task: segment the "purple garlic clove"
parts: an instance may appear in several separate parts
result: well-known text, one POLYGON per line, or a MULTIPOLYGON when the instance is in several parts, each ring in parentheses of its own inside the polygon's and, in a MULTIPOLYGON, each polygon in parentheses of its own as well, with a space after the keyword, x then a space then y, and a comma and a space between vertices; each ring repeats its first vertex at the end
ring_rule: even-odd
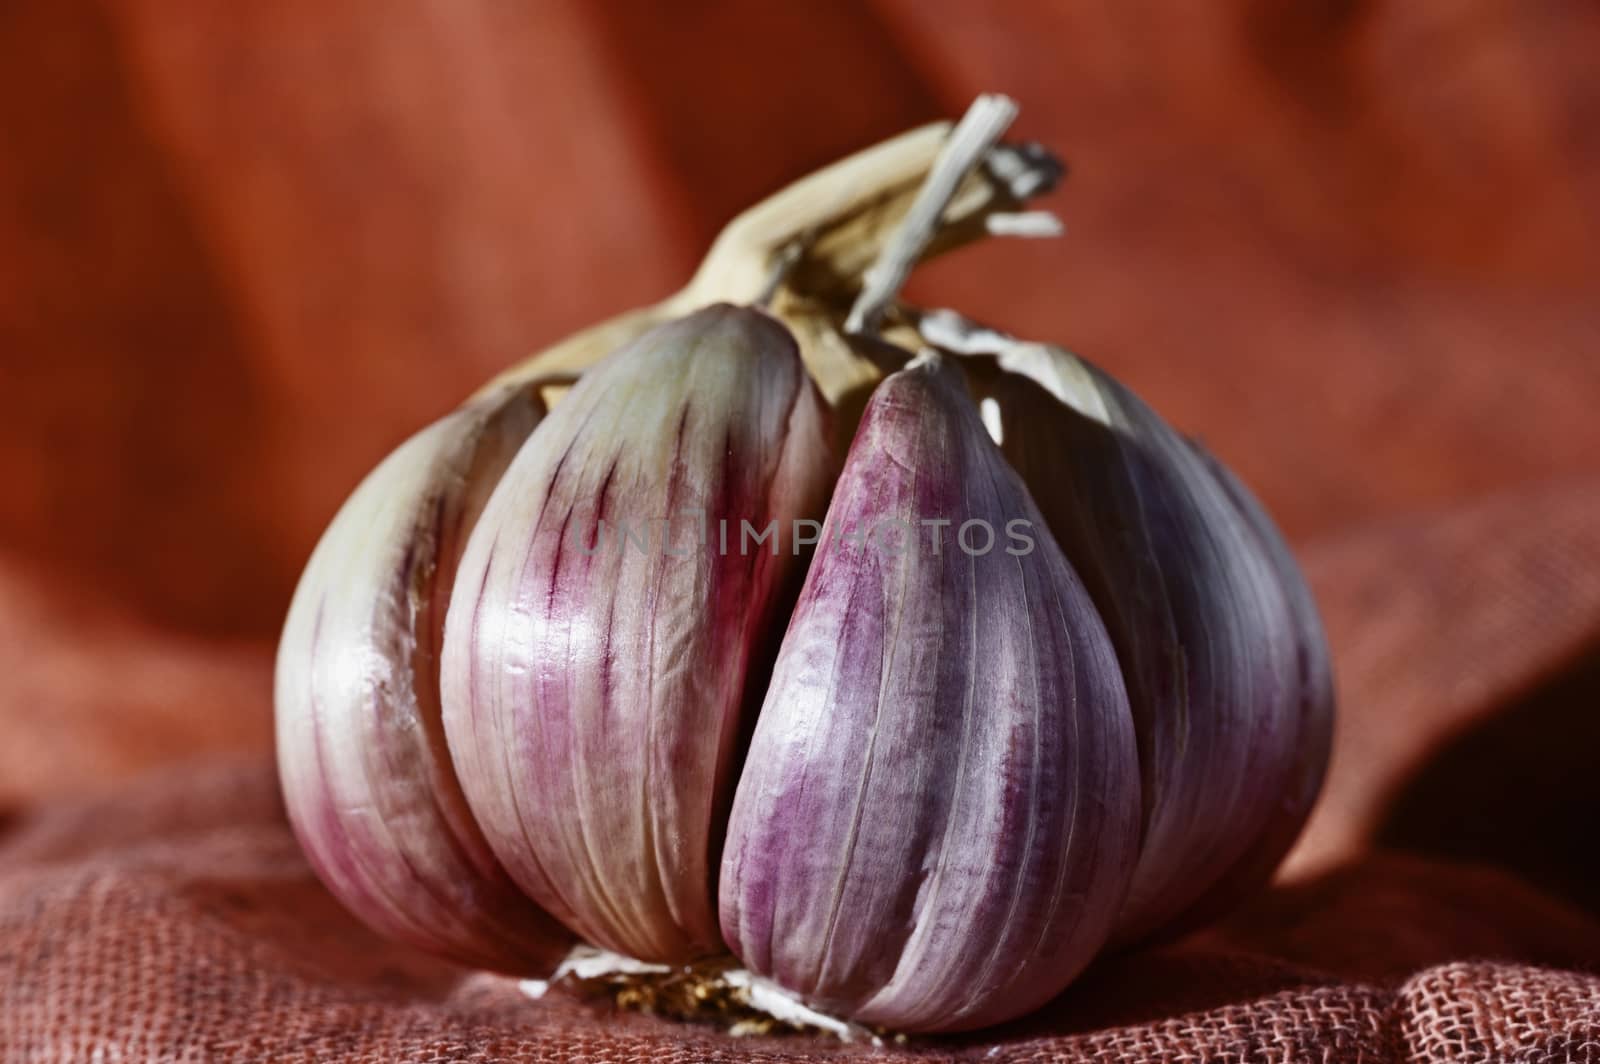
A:
POLYGON ((1117 648, 1139 737, 1145 825, 1139 864, 1117 931, 1121 942, 1150 937, 1216 913, 1248 879, 1261 880, 1292 839, 1305 819, 1326 762, 1331 694, 1306 693, 1320 682, 1307 674, 1326 669, 1327 653, 1313 607, 1293 563, 1259 507, 1242 508, 1236 493, 1156 413, 1108 374, 1056 347, 1019 343, 999 355, 1000 374, 983 402, 996 404, 1003 451, 1033 491, 1056 539, 1081 574, 1117 648))
POLYGON ((570 944, 566 932, 512 884, 473 820, 452 767, 440 715, 438 658, 447 604, 461 550, 494 484, 544 412, 532 387, 506 389, 473 401, 412 437, 379 465, 352 494, 320 540, 297 587, 279 647, 275 687, 278 762, 286 809, 302 848, 322 881, 355 914, 384 934, 462 963, 520 974, 546 974, 570 944))
POLYGON ((1292 846, 1308 818, 1326 775, 1332 744, 1336 700, 1332 664, 1320 616, 1310 588, 1293 555, 1267 512, 1239 478, 1195 440, 1188 441, 1238 510, 1272 564, 1289 605, 1299 653, 1294 690, 1298 708, 1289 742, 1294 751, 1288 781, 1265 823, 1240 860, 1186 912, 1181 922, 1185 929, 1206 923, 1267 882, 1292 846))
POLYGON ((450 745, 472 809, 496 854, 527 893, 590 943, 645 960, 679 962, 723 950, 713 894, 715 867, 747 705, 747 679, 772 627, 776 594, 794 567, 792 522, 820 515, 827 489, 826 409, 786 328, 762 312, 718 304, 652 330, 587 371, 523 446, 486 508, 464 555, 449 613, 444 652, 444 709, 450 745))
POLYGON ((1140 802, 1135 738, 1121 675, 1102 621, 1021 482, 989 439, 956 368, 930 352, 879 385, 863 415, 796 610, 786 633, 735 798, 721 871, 721 918, 726 941, 748 967, 817 1006, 861 1022, 909 1031, 973 1029, 1026 1013, 1062 990, 1105 942, 1126 892, 1137 850, 1140 802))

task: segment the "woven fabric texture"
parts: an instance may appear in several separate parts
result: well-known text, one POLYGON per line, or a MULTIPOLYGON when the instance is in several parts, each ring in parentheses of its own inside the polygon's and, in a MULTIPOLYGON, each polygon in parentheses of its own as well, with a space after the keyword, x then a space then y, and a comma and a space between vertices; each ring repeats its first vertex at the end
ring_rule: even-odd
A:
POLYGON ((1585 0, 1273 3, 1256 0, 964 4, 901 0, 800 4, 382 3, 41 1, 0 5, 0 561, 0 1044, 0 1061, 591 1061, 663 1064, 707 1060, 1600 1062, 1600 787, 1600 69, 1600 9, 1585 0), (1021 99, 1020 135, 1052 143, 1074 166, 1055 207, 1070 235, 1055 242, 1000 241, 935 262, 913 280, 914 297, 1071 345, 1104 365, 1237 469, 1281 520, 1317 589, 1334 650, 1342 703, 1332 771, 1312 822, 1275 884, 1218 925, 1163 947, 1107 958, 1039 1014, 996 1030, 875 1050, 801 1037, 742 1040, 557 994, 534 1003, 505 979, 457 970, 378 940, 342 911, 308 871, 284 822, 270 754, 272 643, 300 564, 344 493, 395 443, 524 351, 674 288, 735 211, 837 155, 961 107, 989 88, 1021 99))

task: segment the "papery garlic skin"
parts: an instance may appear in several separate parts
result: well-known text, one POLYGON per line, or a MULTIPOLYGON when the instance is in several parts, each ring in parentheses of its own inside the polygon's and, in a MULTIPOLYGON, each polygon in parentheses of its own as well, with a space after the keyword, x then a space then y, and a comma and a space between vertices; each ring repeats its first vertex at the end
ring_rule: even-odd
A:
POLYGON ((1297 575, 1286 552, 1273 556, 1262 535, 1277 536, 1263 514, 1247 515, 1188 443, 1127 388, 1089 362, 1046 344, 1016 344, 998 354, 1001 375, 986 386, 1000 413, 1003 451, 1031 489, 1059 544, 1083 578, 1116 646, 1139 734, 1145 822, 1140 861, 1118 928, 1118 940, 1137 940, 1193 923, 1202 908, 1212 915, 1244 878, 1243 867, 1264 861, 1251 847, 1271 833, 1279 857, 1298 831, 1317 790, 1328 747, 1307 715, 1303 661, 1327 657, 1310 599, 1284 583, 1297 575))
MULTIPOLYGON (((1101 620, 1020 481, 988 438, 958 370, 931 352, 884 381, 870 399, 833 498, 821 543, 782 645, 734 801, 721 872, 722 934, 746 966, 817 1006, 861 1022, 912 1032, 976 1028, 1026 1013, 1062 990, 1102 946, 1124 897, 1137 851, 1140 801, 1134 732, 1118 666, 1101 620), (957 540, 965 521, 987 521, 996 538, 988 553, 968 553, 957 540), (899 521, 900 549, 859 534, 899 521), (1014 520, 1027 521, 1035 543, 1026 553, 1005 531, 1014 520), (926 521, 949 521, 937 554, 926 521)), ((984 537, 976 528, 966 540, 976 550, 984 537)))
POLYGON ((760 311, 717 304, 656 328, 591 368, 530 437, 494 493, 463 557, 448 617, 444 658, 444 712, 450 746, 471 807, 499 858, 522 887, 584 940, 643 960, 678 962, 723 950, 713 897, 713 866, 731 791, 735 744, 748 717, 747 677, 771 627, 775 596, 797 562, 789 535, 795 520, 820 516, 832 470, 826 443, 826 409, 787 330, 760 311), (739 538, 744 520, 759 532, 776 521, 779 539, 751 546, 739 538), (602 518, 613 533, 600 539, 602 518), (722 520, 732 531, 723 547, 722 520))
POLYGON ((438 657, 448 598, 465 541, 496 481, 545 412, 535 389, 522 385, 482 396, 417 433, 383 461, 351 495, 320 540, 297 587, 279 647, 275 685, 278 762, 285 804, 295 833, 319 877, 346 906, 380 932, 462 963, 520 974, 544 974, 553 968, 570 944, 570 935, 514 886, 479 832, 454 775, 440 718, 438 657))

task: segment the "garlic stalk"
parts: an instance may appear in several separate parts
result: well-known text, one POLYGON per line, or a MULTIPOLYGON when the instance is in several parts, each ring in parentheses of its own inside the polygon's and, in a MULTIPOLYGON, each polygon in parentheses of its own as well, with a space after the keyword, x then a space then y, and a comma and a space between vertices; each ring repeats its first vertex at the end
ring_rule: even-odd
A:
MULTIPOLYGON (((737 216, 722 230, 687 286, 657 304, 629 311, 573 335, 511 367, 489 384, 575 375, 655 325, 719 302, 766 305, 796 336, 808 371, 829 403, 839 407, 880 380, 884 370, 853 344, 843 322, 862 287, 864 274, 886 256, 886 245, 903 226, 937 161, 955 156, 962 175, 937 211, 938 227, 912 250, 908 265, 991 236, 991 219, 1013 216, 1034 198, 1050 191, 1064 170, 1058 159, 1039 145, 994 143, 1015 111, 1005 98, 980 97, 980 136, 950 152, 951 122, 931 123, 874 145, 797 181, 737 216), (772 279, 782 273, 782 283, 772 292, 772 279)), ((853 421, 840 423, 847 444, 853 421)))

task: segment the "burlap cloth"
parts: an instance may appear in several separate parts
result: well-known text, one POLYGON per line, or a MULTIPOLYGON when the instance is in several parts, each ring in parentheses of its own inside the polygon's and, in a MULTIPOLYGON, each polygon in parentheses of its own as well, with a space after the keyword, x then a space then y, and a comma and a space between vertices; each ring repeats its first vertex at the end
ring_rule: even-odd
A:
POLYGON ((1107 959, 1042 1014, 998 1031, 883 1051, 978 1060, 1600 1060, 1600 416, 1600 8, 1578 0, 1329 3, 701 4, 104 3, 0 6, 0 484, 0 1060, 651 1060, 851 1058, 869 1051, 802 1039, 747 1041, 560 998, 530 1003, 508 981, 448 969, 369 936, 318 887, 284 827, 268 750, 270 643, 300 562, 342 494, 393 443, 520 351, 675 286, 721 221, 786 178, 995 87, 1023 99, 1022 133, 1054 142, 1078 165, 1059 206, 1072 235, 1058 244, 989 246, 933 266, 915 294, 1077 346, 1105 364, 1238 468, 1281 518, 1317 587, 1335 649, 1343 710, 1328 791, 1280 883, 1219 927, 1158 950, 1107 959))

